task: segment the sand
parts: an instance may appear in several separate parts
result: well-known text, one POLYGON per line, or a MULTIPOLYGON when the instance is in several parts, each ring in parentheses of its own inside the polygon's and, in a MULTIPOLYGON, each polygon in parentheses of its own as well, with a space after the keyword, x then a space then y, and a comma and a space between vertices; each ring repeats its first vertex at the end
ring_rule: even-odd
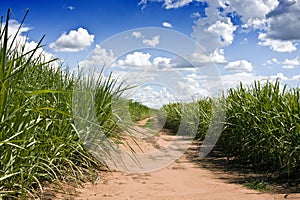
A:
MULTIPOLYGON (((103 172, 99 172, 99 179, 93 183, 86 183, 80 188, 76 188, 72 195, 68 194, 63 195, 58 199, 95 200, 173 200, 250 200, 248 199, 263 200, 300 199, 300 193, 285 194, 271 193, 265 192, 263 193, 256 190, 249 189, 240 184, 234 183, 230 180, 231 175, 220 170, 211 170, 209 167, 201 165, 202 160, 193 160, 197 155, 197 144, 193 143, 188 151, 178 159, 168 166, 161 169, 146 173, 128 173, 119 171, 103 172)), ((170 135, 167 131, 163 130, 157 135, 151 138, 138 140, 140 147, 147 152, 159 149, 161 145, 167 144, 174 136, 170 135)))

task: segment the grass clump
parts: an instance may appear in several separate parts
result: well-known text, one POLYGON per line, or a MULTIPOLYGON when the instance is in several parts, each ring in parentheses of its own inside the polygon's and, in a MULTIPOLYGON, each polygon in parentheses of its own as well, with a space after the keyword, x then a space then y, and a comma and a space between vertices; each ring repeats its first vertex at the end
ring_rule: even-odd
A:
POLYGON ((241 83, 239 87, 230 89, 226 98, 227 103, 226 116, 227 114, 226 125, 219 142, 225 152, 230 156, 235 157, 253 163, 253 167, 258 170, 277 172, 290 178, 298 172, 300 165, 300 120, 299 116, 300 110, 300 90, 295 88, 288 90, 286 84, 283 88, 277 79, 276 83, 267 82, 263 84, 256 82, 251 86, 243 86, 241 83))
POLYGON ((136 122, 140 120, 144 119, 148 117, 150 117, 151 113, 151 109, 148 107, 138 102, 131 100, 129 100, 129 108, 130 116, 133 122, 136 122))
MULTIPOLYGON (((245 86, 241 84, 236 88, 229 89, 224 97, 226 104, 226 121, 217 145, 227 156, 240 161, 241 165, 251 165, 252 169, 261 172, 299 181, 300 159, 300 92, 299 88, 288 89, 287 86, 282 86, 278 80, 275 82, 269 82, 263 83, 258 81, 249 86, 245 86)), ((199 112, 198 122, 198 126, 196 138, 202 140, 211 126, 213 99, 201 99, 195 103, 183 104, 179 103, 169 104, 162 107, 166 117, 165 127, 177 131, 182 124, 186 123, 183 119, 188 119, 191 123, 195 123, 190 116, 196 116, 199 112), (192 105, 198 105, 196 111, 192 105), (185 110, 181 108, 190 108, 185 110)))
MULTIPOLYGON (((45 182, 58 183, 66 179, 81 180, 85 179, 89 173, 102 164, 87 151, 74 124, 76 118, 73 114, 74 85, 83 80, 65 71, 56 63, 56 59, 46 61, 40 53, 42 48, 41 44, 42 40, 33 49, 26 51, 26 43, 19 42, 17 35, 9 35, 9 29, 10 9, 8 12, 5 21, 1 22, 0 31, 0 153, 0 199, 37 198, 41 192, 45 182)), ((115 142, 120 139, 116 133, 117 126, 115 122, 116 118, 111 110, 111 99, 119 96, 123 89, 114 87, 115 80, 108 78, 97 82, 94 86, 98 124, 108 136, 109 140, 115 142)), ((90 84, 86 81, 83 85, 90 84)))
POLYGON ((203 140, 209 128, 212 116, 212 98, 207 98, 205 99, 200 99, 194 102, 188 103, 173 103, 165 105, 161 109, 163 114, 165 117, 165 122, 164 127, 172 130, 176 133, 179 129, 185 132, 195 132, 195 139, 203 140))
POLYGON ((254 180, 250 181, 247 181, 244 185, 248 188, 257 190, 261 192, 265 192, 270 191, 272 190, 272 186, 269 183, 262 180, 254 180))

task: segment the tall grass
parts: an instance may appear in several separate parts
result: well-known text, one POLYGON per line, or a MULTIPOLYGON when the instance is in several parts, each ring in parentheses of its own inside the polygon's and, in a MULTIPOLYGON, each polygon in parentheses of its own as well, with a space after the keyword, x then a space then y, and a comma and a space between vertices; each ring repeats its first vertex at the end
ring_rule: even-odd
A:
MULTIPOLYGON (((87 174, 101 165, 86 149, 79 137, 78 132, 74 124, 75 119, 72 113, 74 84, 78 82, 79 78, 74 76, 67 71, 63 71, 61 67, 54 67, 55 59, 48 61, 42 60, 43 56, 36 53, 42 48, 41 40, 35 48, 25 52, 26 46, 17 40, 17 35, 9 35, 9 28, 10 10, 8 10, 5 22, 1 22, 0 31, 0 125, 0 197, 6 199, 36 197, 43 189, 44 182, 58 183, 67 178, 73 178, 74 181, 87 178, 87 174)), ((106 79, 97 83, 95 96, 98 122, 113 143, 118 139, 115 132, 116 126, 113 120, 109 99, 123 92, 123 89, 111 87, 117 81, 110 79, 106 79)))
POLYGON ((185 129, 185 132, 192 132, 196 130, 195 139, 204 139, 205 136, 210 124, 212 117, 212 99, 207 98, 205 99, 200 99, 195 102, 187 103, 173 103, 165 105, 161 109, 164 114, 165 118, 165 122, 164 127, 172 130, 176 133, 180 128, 181 130, 185 129))
MULTIPOLYGON (((288 89, 286 85, 282 87, 278 79, 275 83, 267 82, 264 84, 258 81, 249 86, 240 85, 239 87, 229 89, 224 97, 226 104, 226 122, 220 138, 217 144, 228 157, 233 157, 252 165, 255 170, 272 173, 290 178, 299 178, 300 162, 300 88, 288 89)), ((197 102, 198 106, 197 112, 199 112, 198 127, 196 138, 203 140, 211 124, 212 114, 212 99, 202 99, 197 102)), ((163 106, 166 117, 165 127, 177 131, 183 122, 182 119, 185 115, 182 109, 182 104, 176 103, 163 106)), ((196 103, 190 103, 185 109, 196 103)), ((196 115, 192 113, 189 112, 190 115, 196 115)), ((196 109, 189 109, 194 111, 196 109)))
POLYGON ((219 143, 227 154, 253 163, 254 167, 257 169, 273 172, 279 172, 290 177, 294 174, 299 173, 300 165, 300 97, 300 89, 292 89, 288 90, 286 85, 282 88, 278 80, 274 83, 268 82, 264 84, 256 82, 251 86, 243 86, 241 83, 239 87, 230 89, 226 98, 227 104, 226 112, 227 116, 226 125, 219 143))
POLYGON ((144 119, 148 117, 150 117, 151 113, 151 109, 144 105, 140 103, 133 100, 129 100, 129 108, 130 116, 132 120, 132 121, 136 122, 140 120, 144 119))

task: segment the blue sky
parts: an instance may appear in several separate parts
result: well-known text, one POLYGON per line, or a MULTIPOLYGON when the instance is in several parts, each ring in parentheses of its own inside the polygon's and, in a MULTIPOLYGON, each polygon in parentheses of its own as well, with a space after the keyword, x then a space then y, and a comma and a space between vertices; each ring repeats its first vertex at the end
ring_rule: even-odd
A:
POLYGON ((103 65, 102 61, 111 62, 109 70, 114 72, 119 77, 139 77, 138 81, 134 80, 133 82, 142 85, 134 94, 136 99, 140 101, 148 101, 149 105, 156 107, 160 104, 180 98, 179 96, 205 96, 211 93, 214 86, 205 79, 211 73, 218 73, 224 89, 235 86, 239 81, 249 84, 254 80, 268 79, 273 81, 277 78, 292 87, 298 87, 300 79, 300 56, 299 51, 300 31, 300 0, 235 0, 231 1, 221 0, 94 0, 87 1, 77 0, 44 1, 30 0, 1 0, 0 5, 0 12, 3 17, 8 8, 12 8, 12 29, 19 24, 28 7, 30 11, 19 38, 28 35, 27 42, 33 44, 46 34, 44 41, 46 54, 61 58, 63 62, 73 68, 79 65, 85 66, 89 64, 96 65, 103 65), (112 47, 108 41, 116 34, 140 41, 140 49, 125 52, 117 57, 118 45, 128 46, 125 39, 112 47), (192 45, 187 45, 184 38, 181 42, 174 37, 172 41, 168 39, 169 30, 182 34, 201 45, 204 51, 197 52, 192 45), (165 42, 169 42, 169 46, 176 45, 178 49, 188 49, 184 55, 177 55, 171 52, 160 50, 165 42), (201 60, 202 69, 207 68, 203 72, 188 66, 187 60, 201 60), (205 52, 209 63, 213 62, 214 66, 204 64, 201 56, 205 52), (150 31, 144 27, 152 27, 163 28, 167 31, 159 29, 150 31), (149 101, 147 94, 151 94, 153 99, 149 101), (167 100, 159 98, 164 95, 167 100))

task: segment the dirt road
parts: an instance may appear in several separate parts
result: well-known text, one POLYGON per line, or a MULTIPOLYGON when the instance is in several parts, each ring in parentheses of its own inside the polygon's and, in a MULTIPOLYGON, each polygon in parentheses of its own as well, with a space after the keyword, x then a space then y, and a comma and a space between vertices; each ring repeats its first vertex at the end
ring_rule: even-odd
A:
MULTIPOLYGON (((224 172, 212 170, 202 167, 190 158, 197 156, 196 148, 192 148, 172 164, 160 170, 149 173, 127 173, 115 171, 111 172, 99 173, 100 179, 97 184, 90 183, 79 189, 76 189, 76 197, 73 196, 69 199, 96 200, 145 200, 183 200, 187 199, 192 200, 247 200, 251 199, 260 200, 300 199, 300 194, 282 194, 262 193, 258 191, 249 189, 239 184, 230 183, 226 178, 227 176, 224 172)), ((138 141, 142 148, 148 150, 159 149, 159 145, 165 144, 170 141, 170 137, 176 137, 162 131, 159 135, 157 135, 150 140, 142 140, 138 141)))

